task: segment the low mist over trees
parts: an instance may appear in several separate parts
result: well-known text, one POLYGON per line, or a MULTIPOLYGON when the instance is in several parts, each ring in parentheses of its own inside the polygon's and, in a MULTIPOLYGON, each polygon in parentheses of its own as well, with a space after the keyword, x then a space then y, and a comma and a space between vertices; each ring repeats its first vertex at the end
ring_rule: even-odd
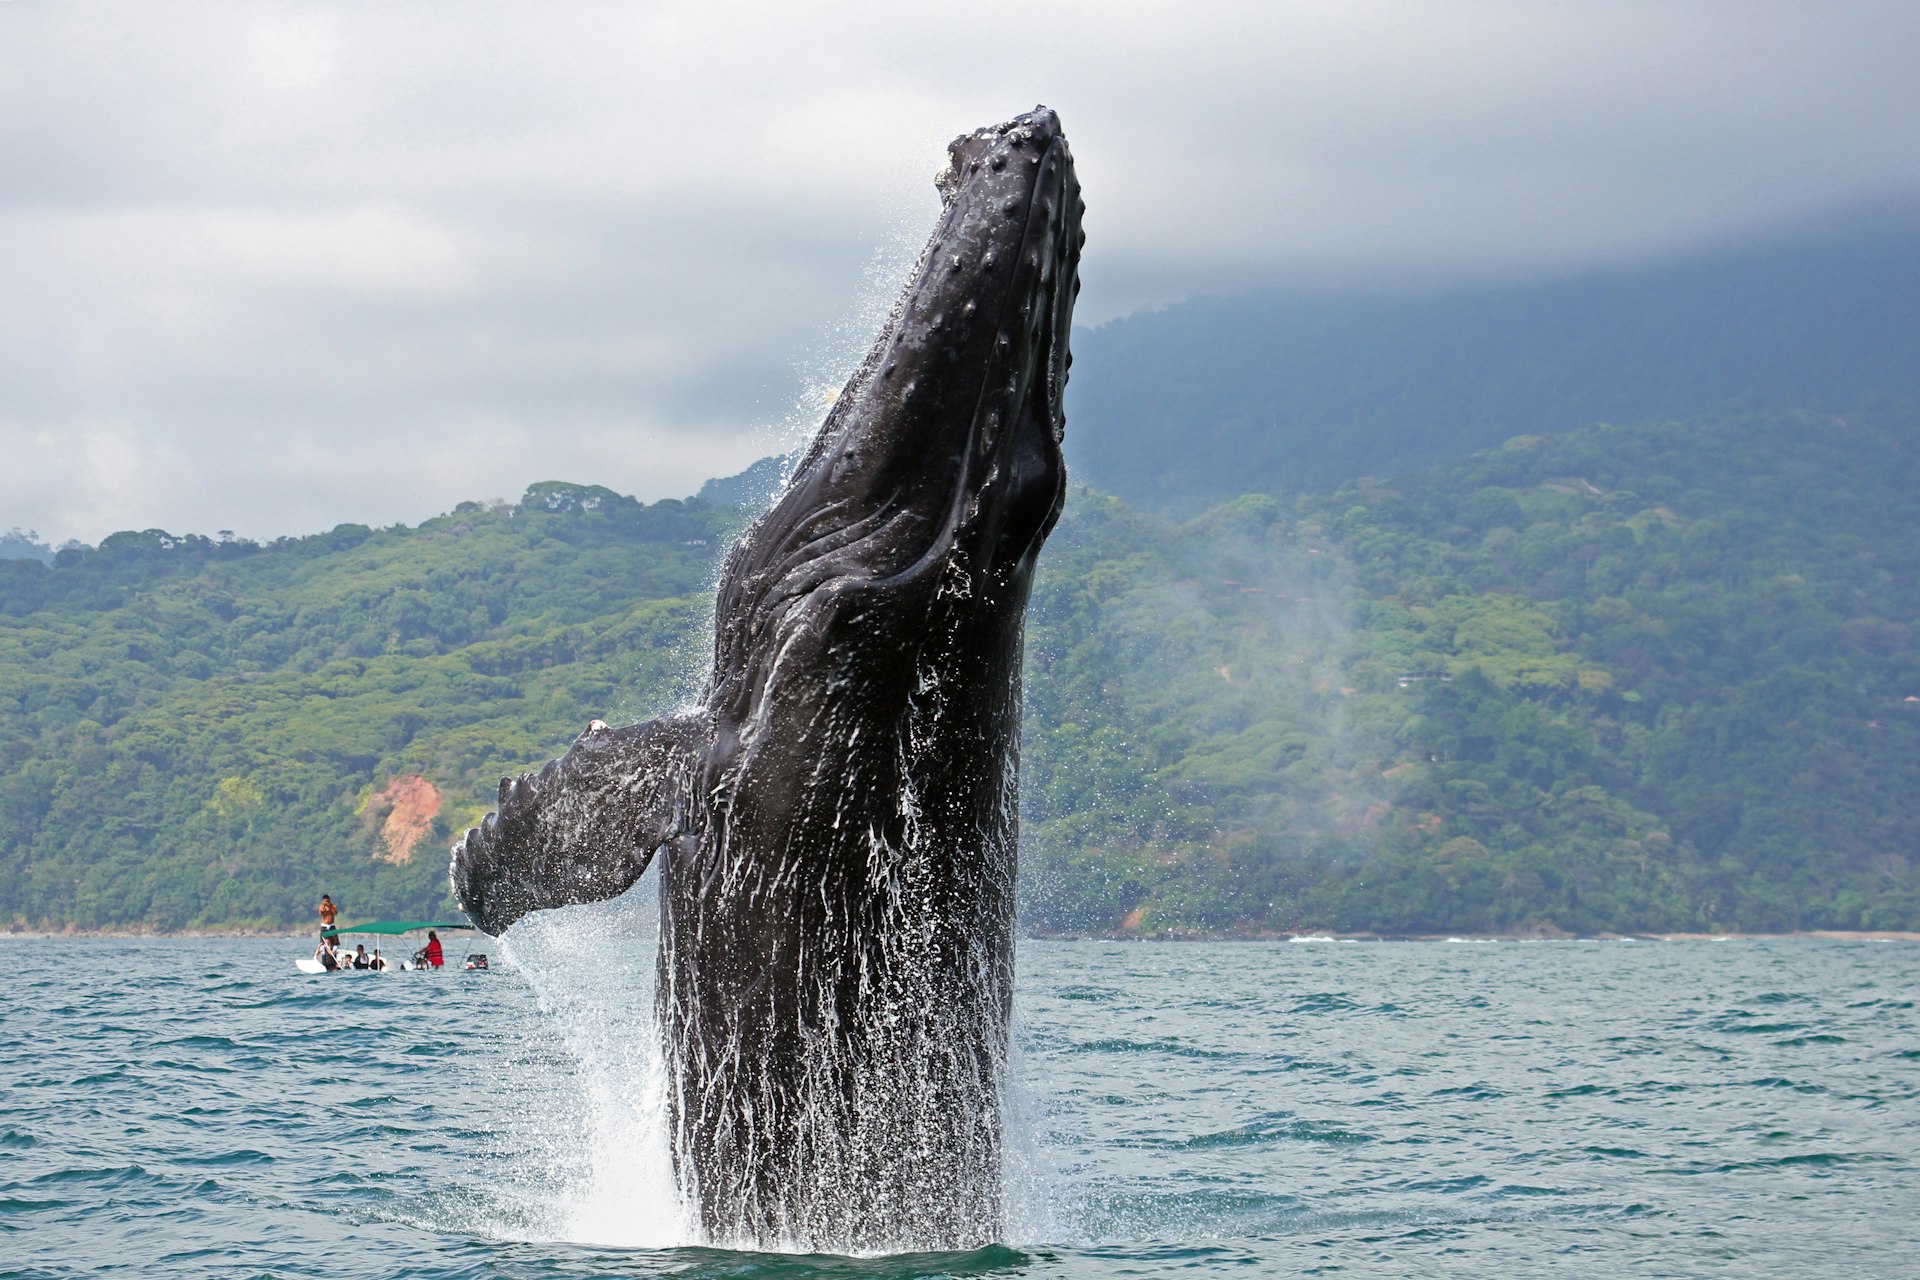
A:
POLYGON ((1404 932, 1914 928, 1920 921, 1920 555, 1912 421, 1887 417, 1797 414, 1588 429, 1558 438, 1519 437, 1498 450, 1391 484, 1364 481, 1303 499, 1241 498, 1177 529, 1134 515, 1116 500, 1083 496, 1050 550, 1029 644, 1029 918, 1055 928, 1331 928, 1404 932))

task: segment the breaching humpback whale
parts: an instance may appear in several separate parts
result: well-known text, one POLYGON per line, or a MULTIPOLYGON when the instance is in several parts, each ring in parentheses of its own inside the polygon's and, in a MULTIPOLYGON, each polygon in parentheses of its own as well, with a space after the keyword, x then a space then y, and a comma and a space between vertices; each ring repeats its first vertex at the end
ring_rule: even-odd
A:
POLYGON ((658 858, 662 909, 657 1015, 668 1070, 672 1151, 681 1191, 711 1241, 839 1250, 972 1247, 996 1238, 1002 1226, 1001 1107, 1012 983, 1023 620, 1036 558, 1064 502, 1063 403, 1084 210, 1070 152, 1054 112, 1042 108, 951 143, 940 219, 889 319, 771 508, 731 548, 718 586, 712 677, 694 709, 621 729, 595 724, 544 770, 501 783, 498 810, 453 847, 454 892, 479 927, 496 934, 529 912, 620 895, 658 858))

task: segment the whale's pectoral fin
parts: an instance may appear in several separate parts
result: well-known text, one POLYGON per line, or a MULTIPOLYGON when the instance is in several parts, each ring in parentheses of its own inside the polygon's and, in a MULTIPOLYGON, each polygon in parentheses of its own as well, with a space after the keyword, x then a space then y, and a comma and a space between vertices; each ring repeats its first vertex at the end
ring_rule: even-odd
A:
POLYGON ((706 732, 704 716, 666 717, 614 730, 595 720, 563 756, 536 773, 502 780, 498 808, 453 847, 451 878, 457 900, 479 928, 494 936, 531 911, 614 898, 637 882, 658 847, 680 828, 692 759, 706 732))

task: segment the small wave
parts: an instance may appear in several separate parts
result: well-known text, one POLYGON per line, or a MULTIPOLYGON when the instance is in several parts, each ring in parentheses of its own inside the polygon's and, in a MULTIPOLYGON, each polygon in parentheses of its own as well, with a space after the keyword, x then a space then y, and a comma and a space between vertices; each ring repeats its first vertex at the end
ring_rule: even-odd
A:
POLYGON ((1683 1093, 1689 1091, 1693 1086, 1677 1082, 1657 1080, 1643 1080, 1627 1087, 1633 1091, 1643 1094, 1650 1093, 1683 1093))
POLYGON ((1483 1175, 1474 1174, 1450 1178, 1411 1179, 1392 1183, 1395 1190, 1454 1194, 1477 1190, 1489 1184, 1491 1180, 1483 1175))
POLYGON ((392 1105, 399 1104, 404 1100, 392 1095, 378 1095, 358 1098, 335 1104, 338 1109, 351 1110, 378 1109, 392 1105))
POLYGON ((72 1081, 74 1089, 78 1089, 129 1080, 133 1078, 128 1069, 123 1067, 116 1067, 105 1071, 93 1073, 72 1081))
POLYGON ((1119 1039, 1105 1039, 1080 1043, 1077 1047, 1095 1052, 1118 1053, 1166 1053, 1176 1056, 1212 1060, 1227 1060, 1239 1056, 1232 1053, 1204 1048, 1176 1040, 1161 1039, 1149 1041, 1138 1041, 1119 1039))
POLYGON ((424 1131, 419 1129, 388 1124, 367 1124, 338 1131, 338 1138, 342 1143, 355 1142, 367 1138, 407 1138, 416 1136, 424 1131))
POLYGON ((162 1058, 144 1060, 141 1065, 143 1073, 156 1070, 176 1071, 185 1074, 233 1074, 239 1069, 223 1063, 162 1058))
POLYGON ((1597 1096, 1615 1097, 1619 1095, 1619 1089, 1595 1084, 1582 1084, 1549 1091, 1544 1096, 1551 1099, 1574 1098, 1597 1096))
POLYGON ((83 1186, 105 1191, 163 1184, 167 1180, 138 1164, 120 1166, 80 1167, 57 1169, 35 1177, 20 1185, 36 1187, 83 1186))
POLYGON ((1553 1187, 1521 1183, 1507 1183, 1494 1188, 1488 1195, 1494 1198, 1516 1198, 1525 1199, 1549 1197, 1564 1197, 1576 1194, 1572 1190, 1562 1187, 1553 1187))
MULTIPOLYGON (((44 1214, 52 1211, 90 1206, 94 1201, 86 1200, 51 1198, 28 1198, 0 1195, 0 1230, 18 1230, 23 1228, 11 1227, 4 1220, 10 1215, 21 1215, 44 1214)), ((9 1276, 13 1273, 0 1272, 0 1276, 9 1276)))
POLYGON ((1684 1166, 1670 1171, 1685 1175, 1718 1174, 1802 1168, 1822 1169, 1889 1162, 1890 1157, 1870 1153, 1807 1152, 1770 1159, 1731 1161, 1718 1164, 1700 1164, 1684 1166))
POLYGON ((1738 1084, 1734 1087, 1784 1089, 1803 1094, 1822 1094, 1828 1092, 1824 1086, 1805 1082, 1796 1081, 1783 1077, 1764 1077, 1738 1084))
POLYGON ((181 1166, 201 1168, 225 1168, 271 1164, 276 1163, 275 1158, 266 1153, 251 1149, 241 1149, 205 1156, 179 1156, 173 1162, 181 1166))
POLYGON ((247 1047, 225 1036, 213 1036, 201 1034, 156 1041, 152 1047, 159 1049, 221 1050, 239 1050, 247 1047))
POLYGON ((1188 1150, 1256 1146, 1295 1141, 1335 1145, 1365 1144, 1376 1140, 1371 1135, 1329 1123, 1278 1115, 1269 1115, 1251 1123, 1227 1130, 1194 1137, 1176 1145, 1188 1150))
POLYGON ((1789 1033, 1808 1029, 1808 1024, 1795 1022, 1748 1022, 1742 1020, 1755 1016, 1744 1011, 1736 1011, 1729 1015, 1710 1020, 1708 1026, 1713 1029, 1734 1034, 1770 1034, 1789 1033))

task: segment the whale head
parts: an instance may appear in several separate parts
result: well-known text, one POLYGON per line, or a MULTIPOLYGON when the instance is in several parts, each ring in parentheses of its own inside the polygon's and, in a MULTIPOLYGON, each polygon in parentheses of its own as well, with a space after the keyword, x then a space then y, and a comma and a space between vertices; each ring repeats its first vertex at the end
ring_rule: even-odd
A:
POLYGON ((1078 280, 1083 204, 1068 145, 1054 112, 1045 107, 956 139, 936 184, 944 200, 941 218, 878 338, 849 381, 773 507, 736 545, 723 572, 717 617, 713 708, 743 717, 770 677, 786 636, 840 641, 882 612, 897 620, 916 619, 913 598, 940 591, 967 596, 980 611, 1021 611, 1039 546, 1058 518, 1065 492, 1062 398, 1070 362, 1067 339, 1078 280))

